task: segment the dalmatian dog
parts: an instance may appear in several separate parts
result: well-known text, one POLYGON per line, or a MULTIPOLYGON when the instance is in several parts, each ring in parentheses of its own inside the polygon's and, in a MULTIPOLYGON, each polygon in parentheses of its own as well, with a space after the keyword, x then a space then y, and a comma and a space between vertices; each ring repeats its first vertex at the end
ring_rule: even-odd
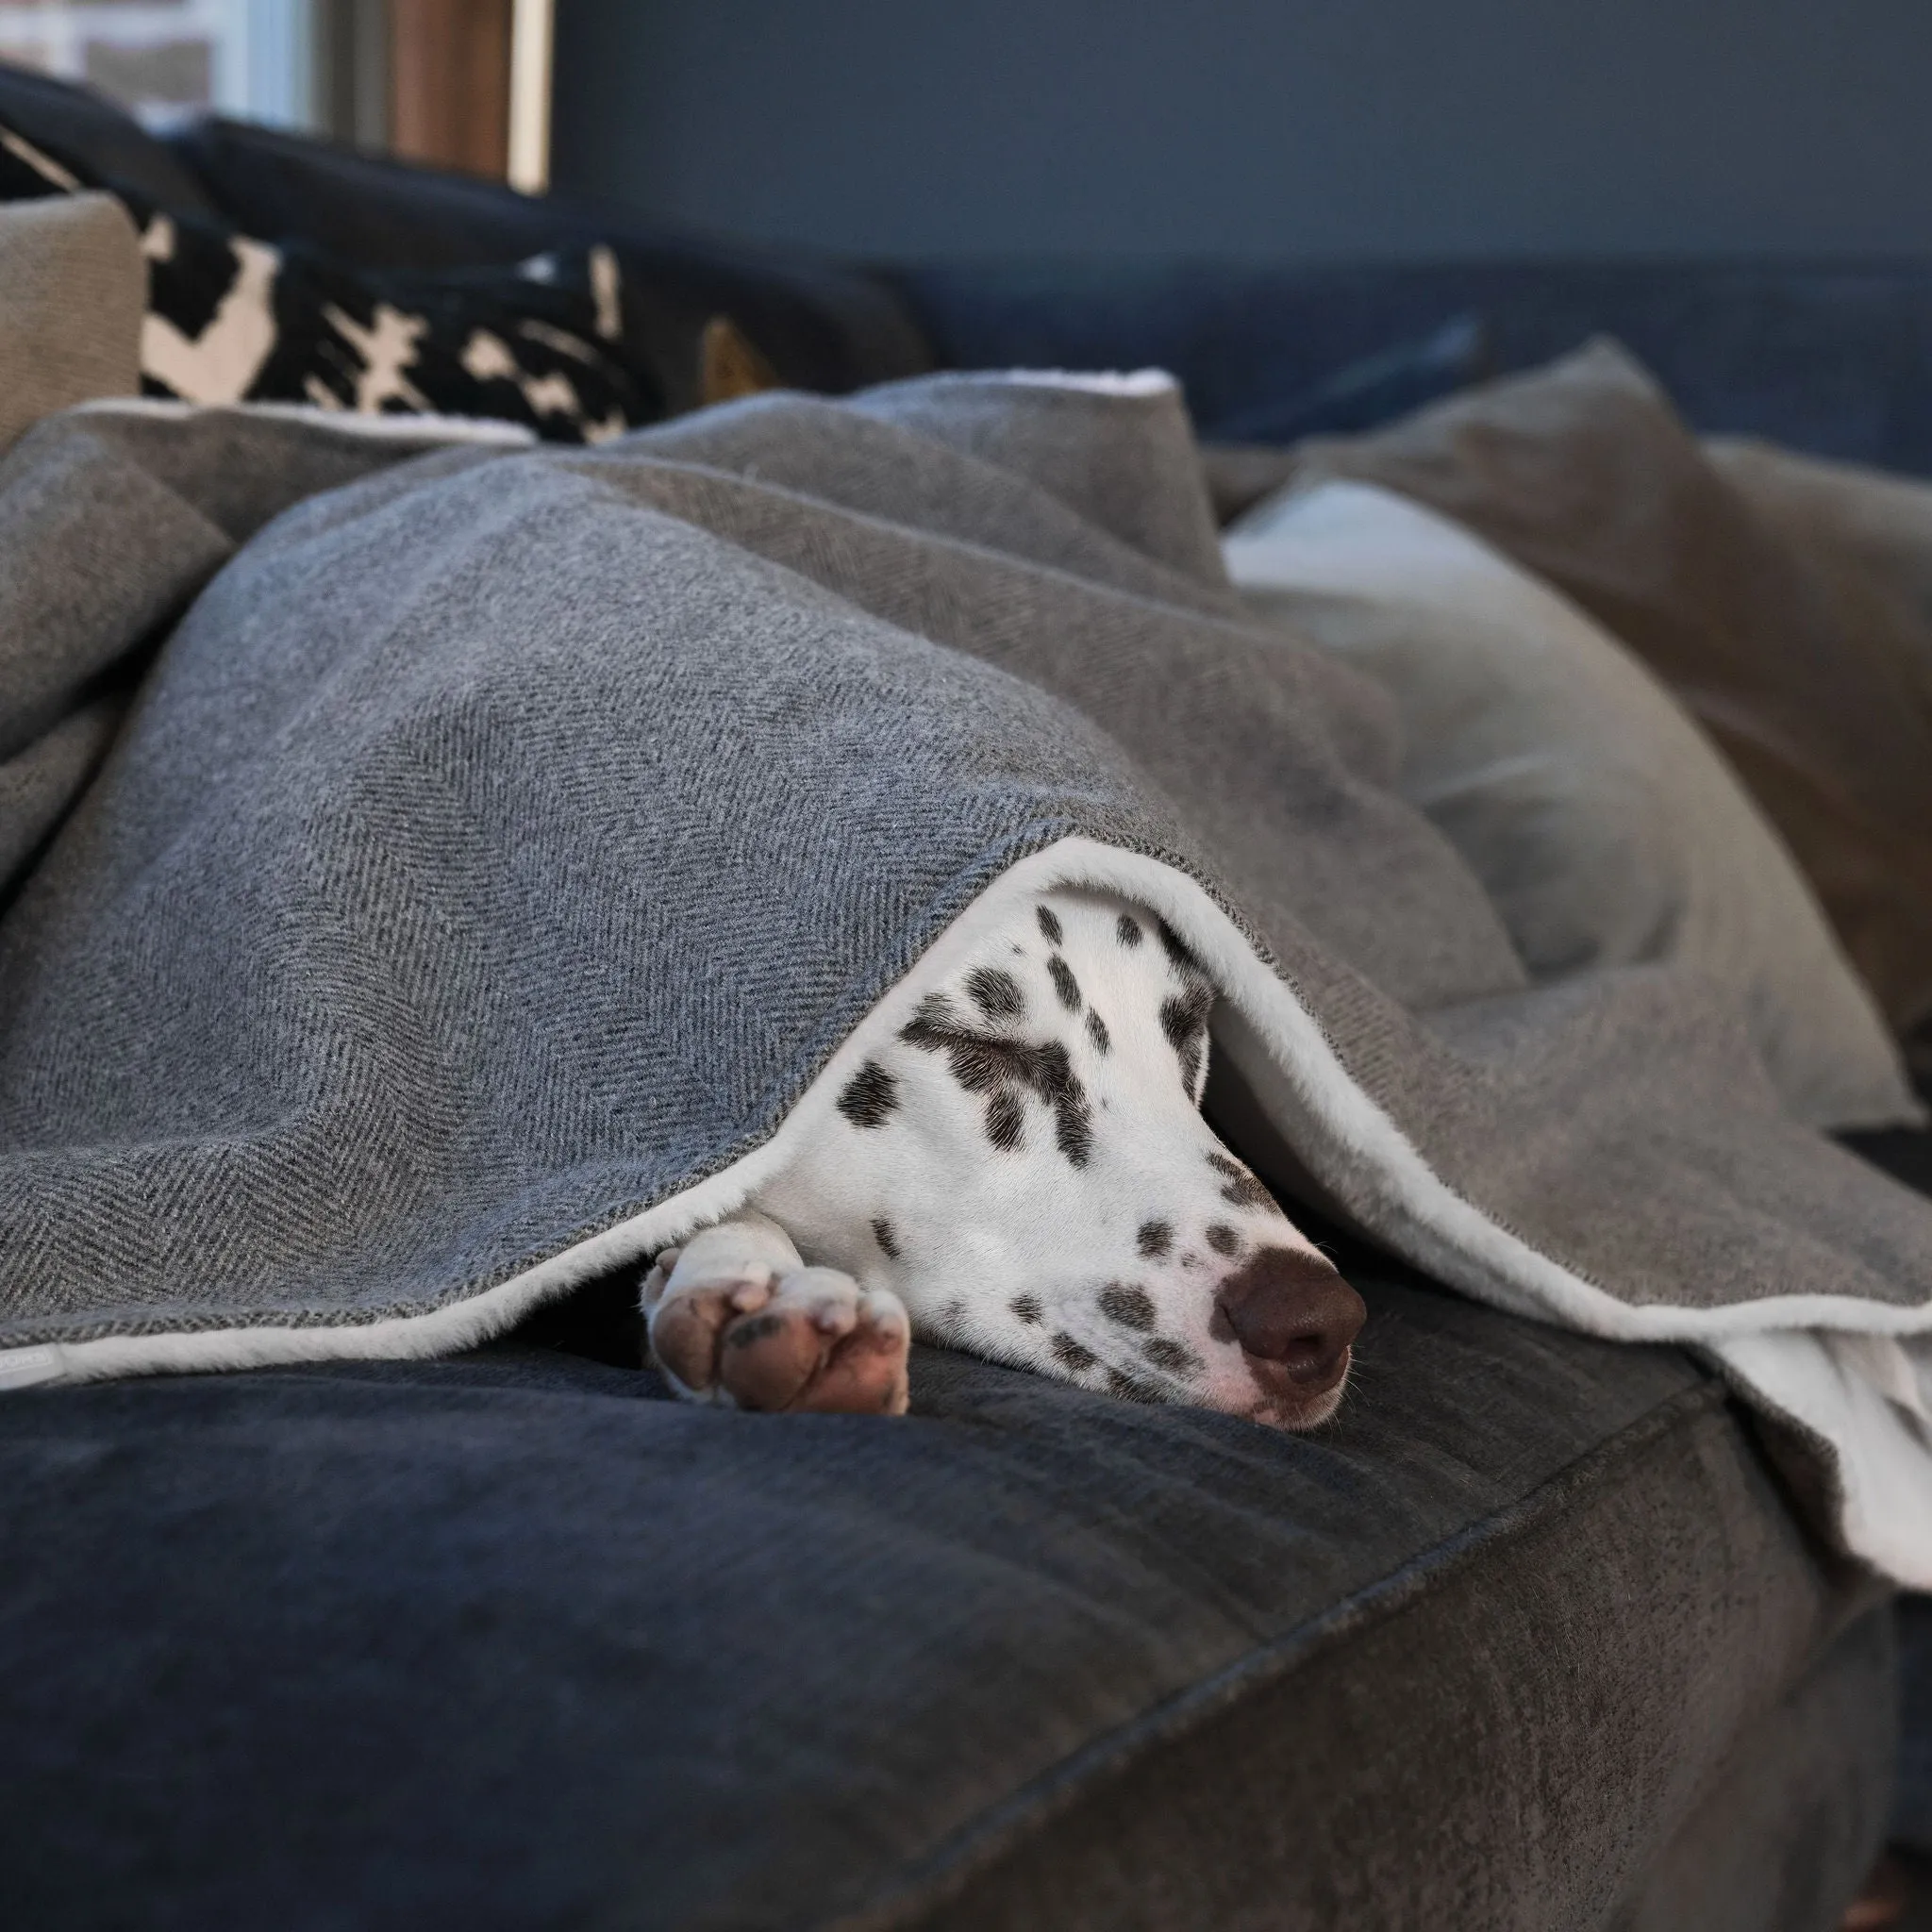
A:
POLYGON ((658 1256, 641 1291, 651 1353, 679 1395, 754 1410, 904 1412, 911 1335, 1131 1399, 1198 1404, 1292 1430, 1319 1425, 1339 1407, 1364 1306, 1328 1259, 1292 1226, 1265 1187, 1219 1142, 1201 1116, 1214 988, 1183 944, 1158 918, 1110 894, 1061 889, 1035 898, 1025 917, 924 997, 890 1046, 851 1074, 826 1124, 747 1208, 658 1256))

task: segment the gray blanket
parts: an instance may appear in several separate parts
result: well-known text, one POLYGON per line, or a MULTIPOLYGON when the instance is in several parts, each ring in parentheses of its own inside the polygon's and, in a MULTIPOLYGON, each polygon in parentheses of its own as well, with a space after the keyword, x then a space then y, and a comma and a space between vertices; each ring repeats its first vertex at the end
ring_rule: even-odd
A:
MULTIPOLYGON (((1481 889, 1449 846, 1394 793, 1392 710, 1377 689, 1246 616, 1224 580, 1198 461, 1174 391, 949 377, 884 389, 847 403, 761 397, 581 453, 368 435, 263 414, 98 408, 49 419, 0 463, 0 756, 27 770, 74 717, 134 692, 114 746, 53 840, 20 858, 0 936, 0 1387, 147 1370, 456 1348, 740 1202, 889 1014, 892 988, 945 931, 1049 880, 1107 885, 1162 912, 1216 975, 1223 1114, 1245 1153, 1446 1281, 1507 1307, 1618 1337, 1694 1341, 1826 1457, 1839 1534, 1892 1574, 1932 1585, 1932 1469, 1914 1338, 1932 1327, 1932 1208, 1786 1117, 1722 994, 1674 969, 1624 970, 1533 991, 1481 889)), ((85 777, 70 745, 53 787, 85 777)))

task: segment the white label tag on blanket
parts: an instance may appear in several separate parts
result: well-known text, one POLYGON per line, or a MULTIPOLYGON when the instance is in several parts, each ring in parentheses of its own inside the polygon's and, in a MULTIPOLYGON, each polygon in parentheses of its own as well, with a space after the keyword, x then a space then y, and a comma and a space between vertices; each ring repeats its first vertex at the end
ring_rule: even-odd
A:
POLYGON ((60 1350, 53 1345, 0 1351, 0 1391, 14 1390, 58 1378, 64 1373, 60 1350))

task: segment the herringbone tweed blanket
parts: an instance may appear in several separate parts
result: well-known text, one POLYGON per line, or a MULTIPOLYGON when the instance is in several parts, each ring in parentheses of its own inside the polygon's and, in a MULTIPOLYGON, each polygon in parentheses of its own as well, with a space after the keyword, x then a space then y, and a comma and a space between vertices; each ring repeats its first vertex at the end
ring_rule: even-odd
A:
POLYGON ((1447 844, 1394 794, 1392 710, 1379 690, 1246 616, 1226 585, 1187 421, 1172 387, 936 377, 841 402, 761 397, 583 452, 350 430, 273 415, 98 408, 49 419, 0 463, 0 752, 9 782, 58 830, 13 856, 0 953, 0 1384, 459 1347, 735 1205, 783 1155, 788 1124, 861 1058, 881 998, 948 926, 1052 880, 1105 885, 1157 908, 1210 967, 1223 995, 1215 1034, 1249 1154, 1449 1284, 1512 1310, 1620 1338, 1693 1342, 1823 1464, 1827 1510, 1849 1547, 1902 1578, 1932 1586, 1932 1475, 1917 1338, 1932 1328, 1932 1208, 1783 1115, 1737 1017, 1707 983, 1665 968, 1608 972, 1533 991, 1480 887, 1447 844))

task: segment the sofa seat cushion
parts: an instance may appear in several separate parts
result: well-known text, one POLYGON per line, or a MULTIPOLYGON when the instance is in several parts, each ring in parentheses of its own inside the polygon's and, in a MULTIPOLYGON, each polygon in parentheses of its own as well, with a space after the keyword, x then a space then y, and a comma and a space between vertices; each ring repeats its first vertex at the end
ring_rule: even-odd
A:
MULTIPOLYGON (((1884 1819, 1890 1657, 1866 1641, 1816 1721, 1779 1719, 1871 1604, 1870 1591, 1808 1542, 1723 1388, 1678 1352, 1607 1345, 1465 1304, 1389 1265, 1354 1267, 1373 1311, 1341 1422, 1300 1439, 1205 1411, 1128 1405, 938 1351, 916 1357, 912 1419, 752 1417, 670 1403, 654 1375, 517 1341, 461 1357, 31 1391, 0 1401, 0 1520, 11 1585, 0 1600, 0 1840, 19 1923, 391 1927, 1039 1924, 1592 1924, 1644 1891, 1679 1834, 1707 1813, 1740 1740, 1797 1731, 1755 1774, 1824 1786, 1839 1851, 1806 1869, 1831 1904, 1849 1892, 1884 1819)), ((1792 1806, 1773 1804, 1761 1839, 1728 1846, 1749 1865, 1789 1859, 1792 1806)))

